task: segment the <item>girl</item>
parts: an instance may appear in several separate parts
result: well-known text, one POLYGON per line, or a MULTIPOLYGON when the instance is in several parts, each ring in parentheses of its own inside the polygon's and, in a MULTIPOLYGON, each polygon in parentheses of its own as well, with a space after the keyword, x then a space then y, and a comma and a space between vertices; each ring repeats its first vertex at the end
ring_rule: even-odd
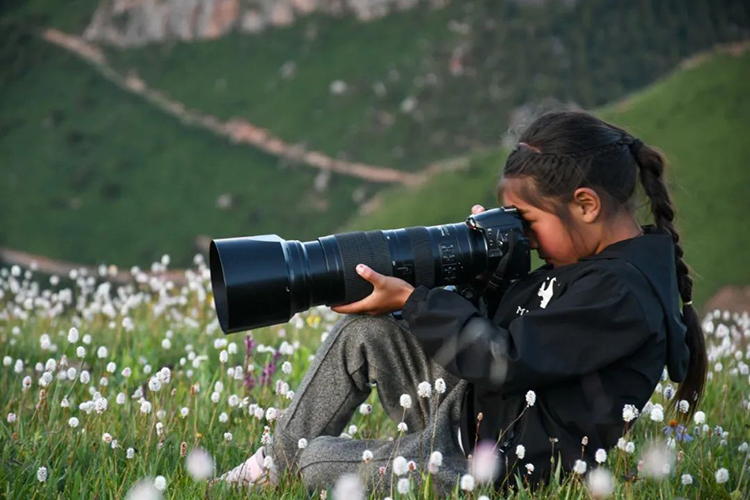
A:
POLYGON ((666 367, 672 380, 681 384, 672 402, 687 400, 693 413, 702 394, 707 364, 703 335, 692 301, 692 284, 674 223, 674 211, 663 175, 665 164, 662 155, 622 129, 581 111, 555 111, 539 117, 527 129, 505 163, 497 198, 517 207, 528 224, 528 238, 546 264, 510 286, 496 310, 487 316, 462 296, 441 288, 414 287, 402 280, 378 274, 364 265, 357 271, 375 287, 371 295, 358 302, 332 309, 346 314, 323 343, 286 412, 278 423, 271 449, 261 448, 246 462, 223 477, 227 480, 254 483, 274 479, 280 471, 294 465, 311 488, 330 487, 342 473, 360 473, 370 489, 391 485, 393 457, 400 455, 425 465, 432 449, 442 452, 441 466, 433 465, 433 482, 447 491, 467 469, 467 457, 479 442, 490 441, 499 453, 498 482, 517 470, 534 482, 549 478, 551 458, 569 471, 581 454, 591 464, 598 448, 610 449, 624 433, 624 406, 644 407, 666 367), (364 401, 374 384, 386 413, 409 429, 396 441, 367 441, 339 437, 356 408, 364 401), (655 224, 640 227, 634 215, 637 178, 649 200, 655 224), (446 390, 427 398, 417 395, 417 384, 442 378, 446 390), (386 314, 402 309, 402 321, 386 314), (298 441, 308 439, 307 447, 299 449, 298 441), (526 453, 515 452, 521 444, 526 453))

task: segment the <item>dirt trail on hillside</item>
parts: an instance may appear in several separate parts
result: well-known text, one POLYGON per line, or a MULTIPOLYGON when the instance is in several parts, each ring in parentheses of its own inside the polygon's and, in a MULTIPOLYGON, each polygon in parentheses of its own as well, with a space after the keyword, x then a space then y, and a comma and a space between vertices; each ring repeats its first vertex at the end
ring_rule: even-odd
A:
POLYGON ((356 162, 351 162, 335 159, 317 151, 309 151, 298 145, 287 143, 275 136, 269 131, 238 117, 224 122, 213 116, 194 109, 190 109, 183 103, 168 97, 165 93, 151 88, 140 78, 134 74, 122 75, 108 63, 104 54, 99 48, 74 35, 67 34, 55 29, 46 29, 42 35, 43 39, 76 55, 92 65, 106 78, 124 90, 140 96, 157 108, 179 119, 186 124, 201 127, 227 139, 232 143, 248 145, 274 156, 303 164, 321 170, 330 171, 359 178, 376 183, 397 183, 409 186, 415 186, 421 184, 433 175, 442 171, 454 169, 453 164, 443 169, 439 163, 431 165, 422 173, 413 173, 356 162))

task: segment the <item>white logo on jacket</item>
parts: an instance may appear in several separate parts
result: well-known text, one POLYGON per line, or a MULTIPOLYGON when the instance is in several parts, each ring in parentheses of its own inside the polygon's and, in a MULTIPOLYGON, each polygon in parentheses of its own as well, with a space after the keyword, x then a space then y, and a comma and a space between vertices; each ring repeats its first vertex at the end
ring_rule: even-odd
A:
POLYGON ((548 304, 553 295, 554 287, 554 283, 556 280, 556 278, 552 278, 549 282, 545 281, 540 287, 537 294, 538 296, 542 297, 540 307, 544 309, 548 304), (545 288, 545 283, 547 285, 545 288))

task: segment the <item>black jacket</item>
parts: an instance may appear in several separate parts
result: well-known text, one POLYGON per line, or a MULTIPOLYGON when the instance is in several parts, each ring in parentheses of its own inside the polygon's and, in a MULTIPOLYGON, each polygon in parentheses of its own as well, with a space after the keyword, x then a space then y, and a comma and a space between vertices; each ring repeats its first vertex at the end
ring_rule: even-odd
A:
POLYGON ((508 473, 531 462, 535 468, 531 481, 549 478, 551 454, 561 454, 563 467, 568 471, 581 456, 582 437, 589 437, 584 458, 591 466, 597 448, 610 449, 624 433, 623 406, 630 403, 640 409, 645 405, 659 380, 665 364, 673 381, 683 381, 689 358, 676 281, 673 243, 668 235, 651 225, 643 227, 645 235, 612 244, 599 253, 563 267, 542 266, 509 287, 491 320, 460 294, 440 288, 416 287, 401 312, 428 355, 456 376, 471 382, 463 403, 461 430, 463 446, 468 454, 474 449, 475 439, 496 441, 504 431, 500 445, 508 473), (526 405, 525 395, 530 389, 536 392, 536 402, 515 425, 510 426, 526 405), (526 457, 517 461, 515 450, 518 444, 525 445, 526 457), (475 431, 479 412, 484 413, 477 437, 475 431))

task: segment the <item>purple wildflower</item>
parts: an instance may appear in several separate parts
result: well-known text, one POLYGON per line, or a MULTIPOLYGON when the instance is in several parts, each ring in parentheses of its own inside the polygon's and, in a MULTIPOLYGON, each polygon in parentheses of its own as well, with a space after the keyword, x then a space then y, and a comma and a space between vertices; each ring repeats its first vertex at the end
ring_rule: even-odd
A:
POLYGON ((271 362, 264 367, 261 374, 260 379, 260 385, 270 385, 271 380, 276 370, 276 362, 271 362))
POLYGON ((244 338, 245 350, 246 348, 245 355, 246 359, 248 359, 253 356, 252 355, 253 351, 256 346, 252 333, 250 333, 244 338))
POLYGON ((248 371, 245 375, 243 382, 243 386, 249 391, 252 391, 255 386, 256 382, 254 377, 253 376, 252 372, 248 371))
POLYGON ((670 422, 670 425, 663 427, 663 431, 666 436, 674 436, 677 441, 681 441, 690 442, 695 438, 688 434, 687 429, 684 425, 680 424, 678 425, 674 420, 670 422))

